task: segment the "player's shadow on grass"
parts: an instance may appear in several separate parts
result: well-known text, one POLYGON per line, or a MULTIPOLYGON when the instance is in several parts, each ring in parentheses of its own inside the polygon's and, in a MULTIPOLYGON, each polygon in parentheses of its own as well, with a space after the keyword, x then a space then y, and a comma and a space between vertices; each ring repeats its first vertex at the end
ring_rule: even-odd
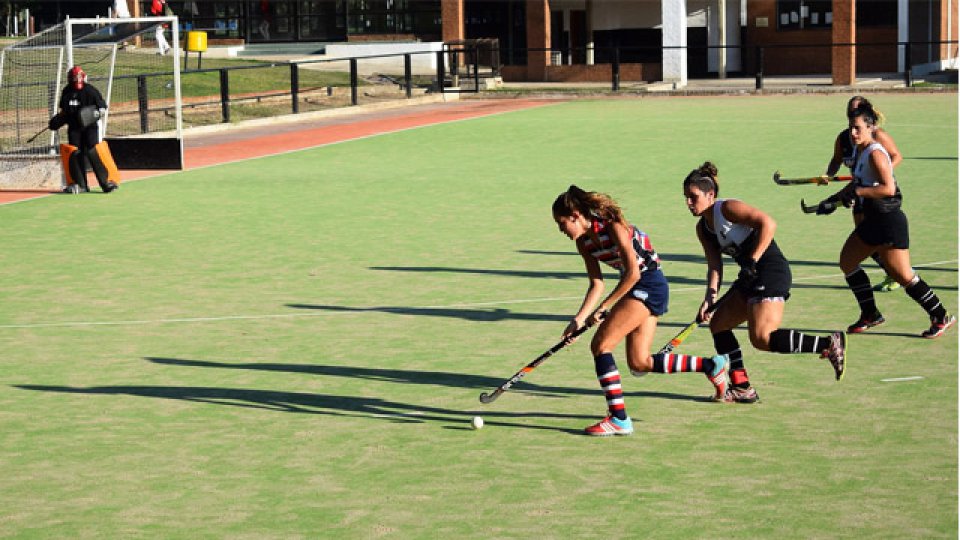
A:
MULTIPOLYGON (((377 381, 392 383, 431 385, 480 390, 491 390, 503 383, 504 379, 472 374, 415 370, 406 370, 313 364, 253 363, 229 363, 159 357, 146 357, 145 359, 155 364, 190 367, 281 372, 377 381)), ((599 388, 586 388, 547 386, 525 381, 521 381, 509 391, 515 393, 535 394, 539 397, 563 398, 567 395, 603 395, 599 388)), ((700 397, 663 392, 625 392, 626 397, 653 397, 663 399, 700 401, 700 397)))
POLYGON ((509 421, 518 418, 593 420, 594 416, 552 413, 510 412, 499 412, 488 409, 458 410, 409 404, 372 397, 343 396, 296 392, 284 392, 252 389, 174 386, 111 386, 77 387, 49 385, 13 385, 22 390, 76 394, 133 396, 255 409, 287 413, 294 413, 381 420, 402 423, 418 423, 435 422, 465 424, 474 416, 483 414, 487 425, 525 429, 549 430, 580 434, 581 430, 509 421))
POLYGON ((456 318, 477 322, 494 322, 506 320, 525 320, 566 322, 570 320, 569 315, 560 315, 514 312, 503 308, 483 309, 463 309, 395 306, 355 307, 317 304, 286 304, 287 307, 299 309, 321 310, 339 312, 374 312, 409 315, 456 318))
MULTIPOLYGON (((585 271, 575 272, 545 271, 504 270, 445 267, 436 266, 416 267, 397 266, 399 267, 370 267, 371 270, 386 271, 430 273, 456 273, 490 275, 527 278, 543 278, 569 280, 584 280, 589 279, 585 271)), ((672 284, 703 284, 703 279, 691 278, 676 276, 668 276, 668 281, 672 284)), ((618 273, 604 272, 604 279, 616 282, 619 277, 618 273)))
MULTIPOLYGON (((422 316, 456 318, 476 322, 494 322, 506 320, 553 321, 567 323, 570 319, 570 315, 561 315, 514 312, 503 308, 483 309, 461 309, 389 306, 359 307, 341 306, 318 304, 286 304, 287 307, 299 309, 322 310, 337 312, 372 312, 422 316)), ((687 322, 662 322, 658 322, 658 327, 677 328, 687 327, 687 322)))

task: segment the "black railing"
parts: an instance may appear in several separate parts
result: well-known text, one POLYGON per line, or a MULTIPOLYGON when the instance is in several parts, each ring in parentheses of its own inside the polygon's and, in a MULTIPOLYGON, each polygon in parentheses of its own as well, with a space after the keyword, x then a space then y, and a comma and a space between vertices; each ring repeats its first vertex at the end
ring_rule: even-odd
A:
MULTIPOLYGON (((208 73, 217 73, 219 78, 219 99, 191 103, 189 107, 215 107, 219 105, 221 122, 230 123, 232 106, 235 102, 290 96, 290 113, 300 113, 302 92, 301 70, 304 65, 347 61, 349 69, 350 105, 359 105, 359 63, 367 60, 403 57, 403 74, 399 89, 407 99, 413 96, 412 62, 415 55, 433 55, 432 60, 436 65, 430 90, 441 92, 462 92, 459 83, 461 78, 472 81, 473 93, 479 90, 481 77, 501 75, 500 57, 530 57, 532 52, 559 52, 561 58, 587 58, 588 48, 501 50, 496 44, 484 43, 482 50, 479 44, 459 43, 445 46, 443 51, 425 51, 361 56, 349 58, 308 60, 294 63, 275 63, 200 69, 182 69, 180 77, 208 73), (231 73, 240 70, 279 68, 284 66, 289 68, 289 87, 236 98, 231 93, 231 73), (575 52, 583 55, 570 56, 575 52)), ((859 49, 869 47, 902 47, 905 60, 902 73, 905 86, 913 86, 914 46, 957 46, 958 40, 945 41, 924 41, 859 44, 846 43, 817 45, 798 45, 776 44, 757 46, 689 46, 687 50, 703 49, 707 51, 720 49, 739 50, 741 66, 752 65, 755 90, 763 90, 768 51, 805 48, 855 47, 859 49)), ((622 58, 650 57, 655 53, 660 59, 665 51, 682 47, 594 47, 592 53, 603 52, 603 57, 610 60, 610 87, 613 92, 621 91, 623 71, 622 58)), ((148 81, 153 77, 170 77, 170 73, 146 73, 135 75, 117 76, 116 80, 135 77, 137 81, 137 107, 140 120, 139 127, 142 133, 150 132, 149 113, 169 113, 172 108, 167 97, 162 104, 152 107, 148 81)), ((740 76, 750 76, 746 69, 740 69, 740 76)), ((52 95, 57 90, 51 87, 47 92, 52 95)), ((332 94, 332 88, 328 86, 327 93, 332 94)))

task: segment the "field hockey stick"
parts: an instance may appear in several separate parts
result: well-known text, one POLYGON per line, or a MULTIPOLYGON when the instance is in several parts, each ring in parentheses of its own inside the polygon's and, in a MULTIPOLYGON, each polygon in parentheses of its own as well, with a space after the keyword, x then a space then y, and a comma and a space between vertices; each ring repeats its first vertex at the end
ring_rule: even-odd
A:
MULTIPOLYGON (((694 321, 687 326, 659 350, 657 354, 667 354, 671 352, 693 333, 702 321, 701 317, 698 314, 694 321)), ((726 298, 727 299, 735 289, 729 288, 721 298, 712 304, 706 313, 709 314, 714 312, 726 298)))
POLYGON ((500 395, 506 391, 527 374, 533 370, 551 356, 565 347, 578 337, 584 333, 594 325, 593 317, 590 317, 587 323, 562 340, 528 364, 492 392, 488 393, 481 393, 479 399, 481 403, 488 404, 496 400, 500 395))
POLYGON ((46 127, 34 135, 29 139, 27 140, 25 144, 28 144, 32 142, 42 134, 47 131, 50 127, 46 127))
POLYGON ((811 205, 807 205, 804 199, 801 199, 801 208, 804 213, 811 214, 816 213, 818 209, 819 204, 811 205))
POLYGON ((779 185, 793 185, 816 184, 824 185, 830 182, 840 182, 853 180, 851 176, 827 176, 825 175, 813 177, 789 178, 782 178, 780 171, 776 171, 773 176, 773 181, 779 185))

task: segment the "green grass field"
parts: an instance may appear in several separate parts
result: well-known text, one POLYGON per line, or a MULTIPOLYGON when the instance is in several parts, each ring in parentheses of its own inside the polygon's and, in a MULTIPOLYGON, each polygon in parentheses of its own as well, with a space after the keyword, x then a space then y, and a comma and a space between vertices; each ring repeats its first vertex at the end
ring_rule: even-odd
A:
MULTIPOLYGON (((812 356, 759 353, 739 330, 748 369, 764 401, 755 406, 710 404, 711 385, 700 375, 654 375, 623 380, 635 436, 613 439, 585 438, 580 431, 605 413, 586 338, 549 360, 492 405, 476 399, 555 343, 587 286, 582 262, 550 218, 550 203, 571 183, 614 195, 660 251, 671 286, 671 310, 662 320, 654 345, 665 342, 693 317, 702 295, 705 264, 680 189, 684 175, 707 158, 719 165, 722 193, 762 207, 778 221, 777 241, 793 264, 795 284, 783 326, 817 332, 845 328, 859 313, 835 260, 853 224, 844 211, 829 217, 803 215, 798 202, 827 196, 827 187, 776 187, 770 177, 777 168, 790 176, 822 173, 843 120, 846 94, 579 101, 379 136, 337 145, 129 183, 111 196, 58 196, 0 207, 3 241, 3 300, 0 304, 0 538, 955 538, 957 533, 957 329, 935 342, 917 338, 928 318, 902 291, 877 296, 889 323, 850 339, 849 373, 838 385, 827 362, 812 356), (468 429, 474 415, 486 418, 483 431, 468 429)), ((957 94, 869 95, 888 118, 888 127, 906 158, 897 171, 911 228, 911 260, 952 311, 957 311, 957 94)), ((679 350, 712 354, 710 332, 700 328, 679 350)))

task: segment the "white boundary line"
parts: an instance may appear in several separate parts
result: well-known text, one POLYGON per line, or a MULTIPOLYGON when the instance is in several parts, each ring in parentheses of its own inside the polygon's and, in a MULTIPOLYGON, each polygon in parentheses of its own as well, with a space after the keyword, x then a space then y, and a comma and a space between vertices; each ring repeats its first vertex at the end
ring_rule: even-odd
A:
MULTIPOLYGON (((148 179, 152 179, 216 167, 305 151, 387 135, 394 134, 417 129, 491 117, 548 106, 552 106, 563 102, 559 101, 554 102, 534 100, 537 104, 526 107, 467 117, 401 128, 319 144, 274 153, 211 164, 154 174, 123 181, 122 183, 128 183, 148 179)), ((0 203, 3 206, 32 201, 42 199, 54 195, 60 195, 60 193, 47 193, 40 196, 0 203)), ((432 102, 423 105, 440 105, 448 103, 455 105, 460 101, 455 102, 432 102)), ((371 114, 377 112, 375 109, 368 111, 356 111, 357 115, 371 114)), ((267 126, 241 126, 236 127, 237 130, 248 129, 267 126)), ((304 131, 326 127, 334 127, 341 124, 334 124, 330 126, 322 126, 315 128, 305 128, 304 131)), ((278 121, 278 123, 288 123, 285 121, 278 121)), ((403 110, 399 108, 389 110, 403 110)))
MULTIPOLYGON (((0 325, 0 330, 17 329, 34 329, 60 327, 128 326, 176 323, 190 323, 213 322, 236 320, 257 320, 307 318, 332 315, 331 311, 321 313, 294 313, 251 315, 235 315, 204 317, 193 317, 115 321, 83 321, 24 324, 8 324, 0 325)), ((576 300, 583 298, 579 296, 565 296, 561 297, 550 297, 465 303, 441 305, 412 306, 408 309, 442 309, 487 307, 492 306, 576 300)), ((795 279, 795 283, 835 278, 843 274, 832 273, 795 279)), ((915 268, 920 268, 958 263, 958 260, 945 260, 916 265, 915 268)), ((349 313, 361 313, 378 310, 378 306, 352 308, 349 313)), ((682 292, 701 291, 703 287, 683 287, 673 289, 673 292, 682 292)))
POLYGON ((905 377, 881 379, 881 382, 905 382, 910 381, 921 380, 925 378, 921 376, 908 376, 905 377))

